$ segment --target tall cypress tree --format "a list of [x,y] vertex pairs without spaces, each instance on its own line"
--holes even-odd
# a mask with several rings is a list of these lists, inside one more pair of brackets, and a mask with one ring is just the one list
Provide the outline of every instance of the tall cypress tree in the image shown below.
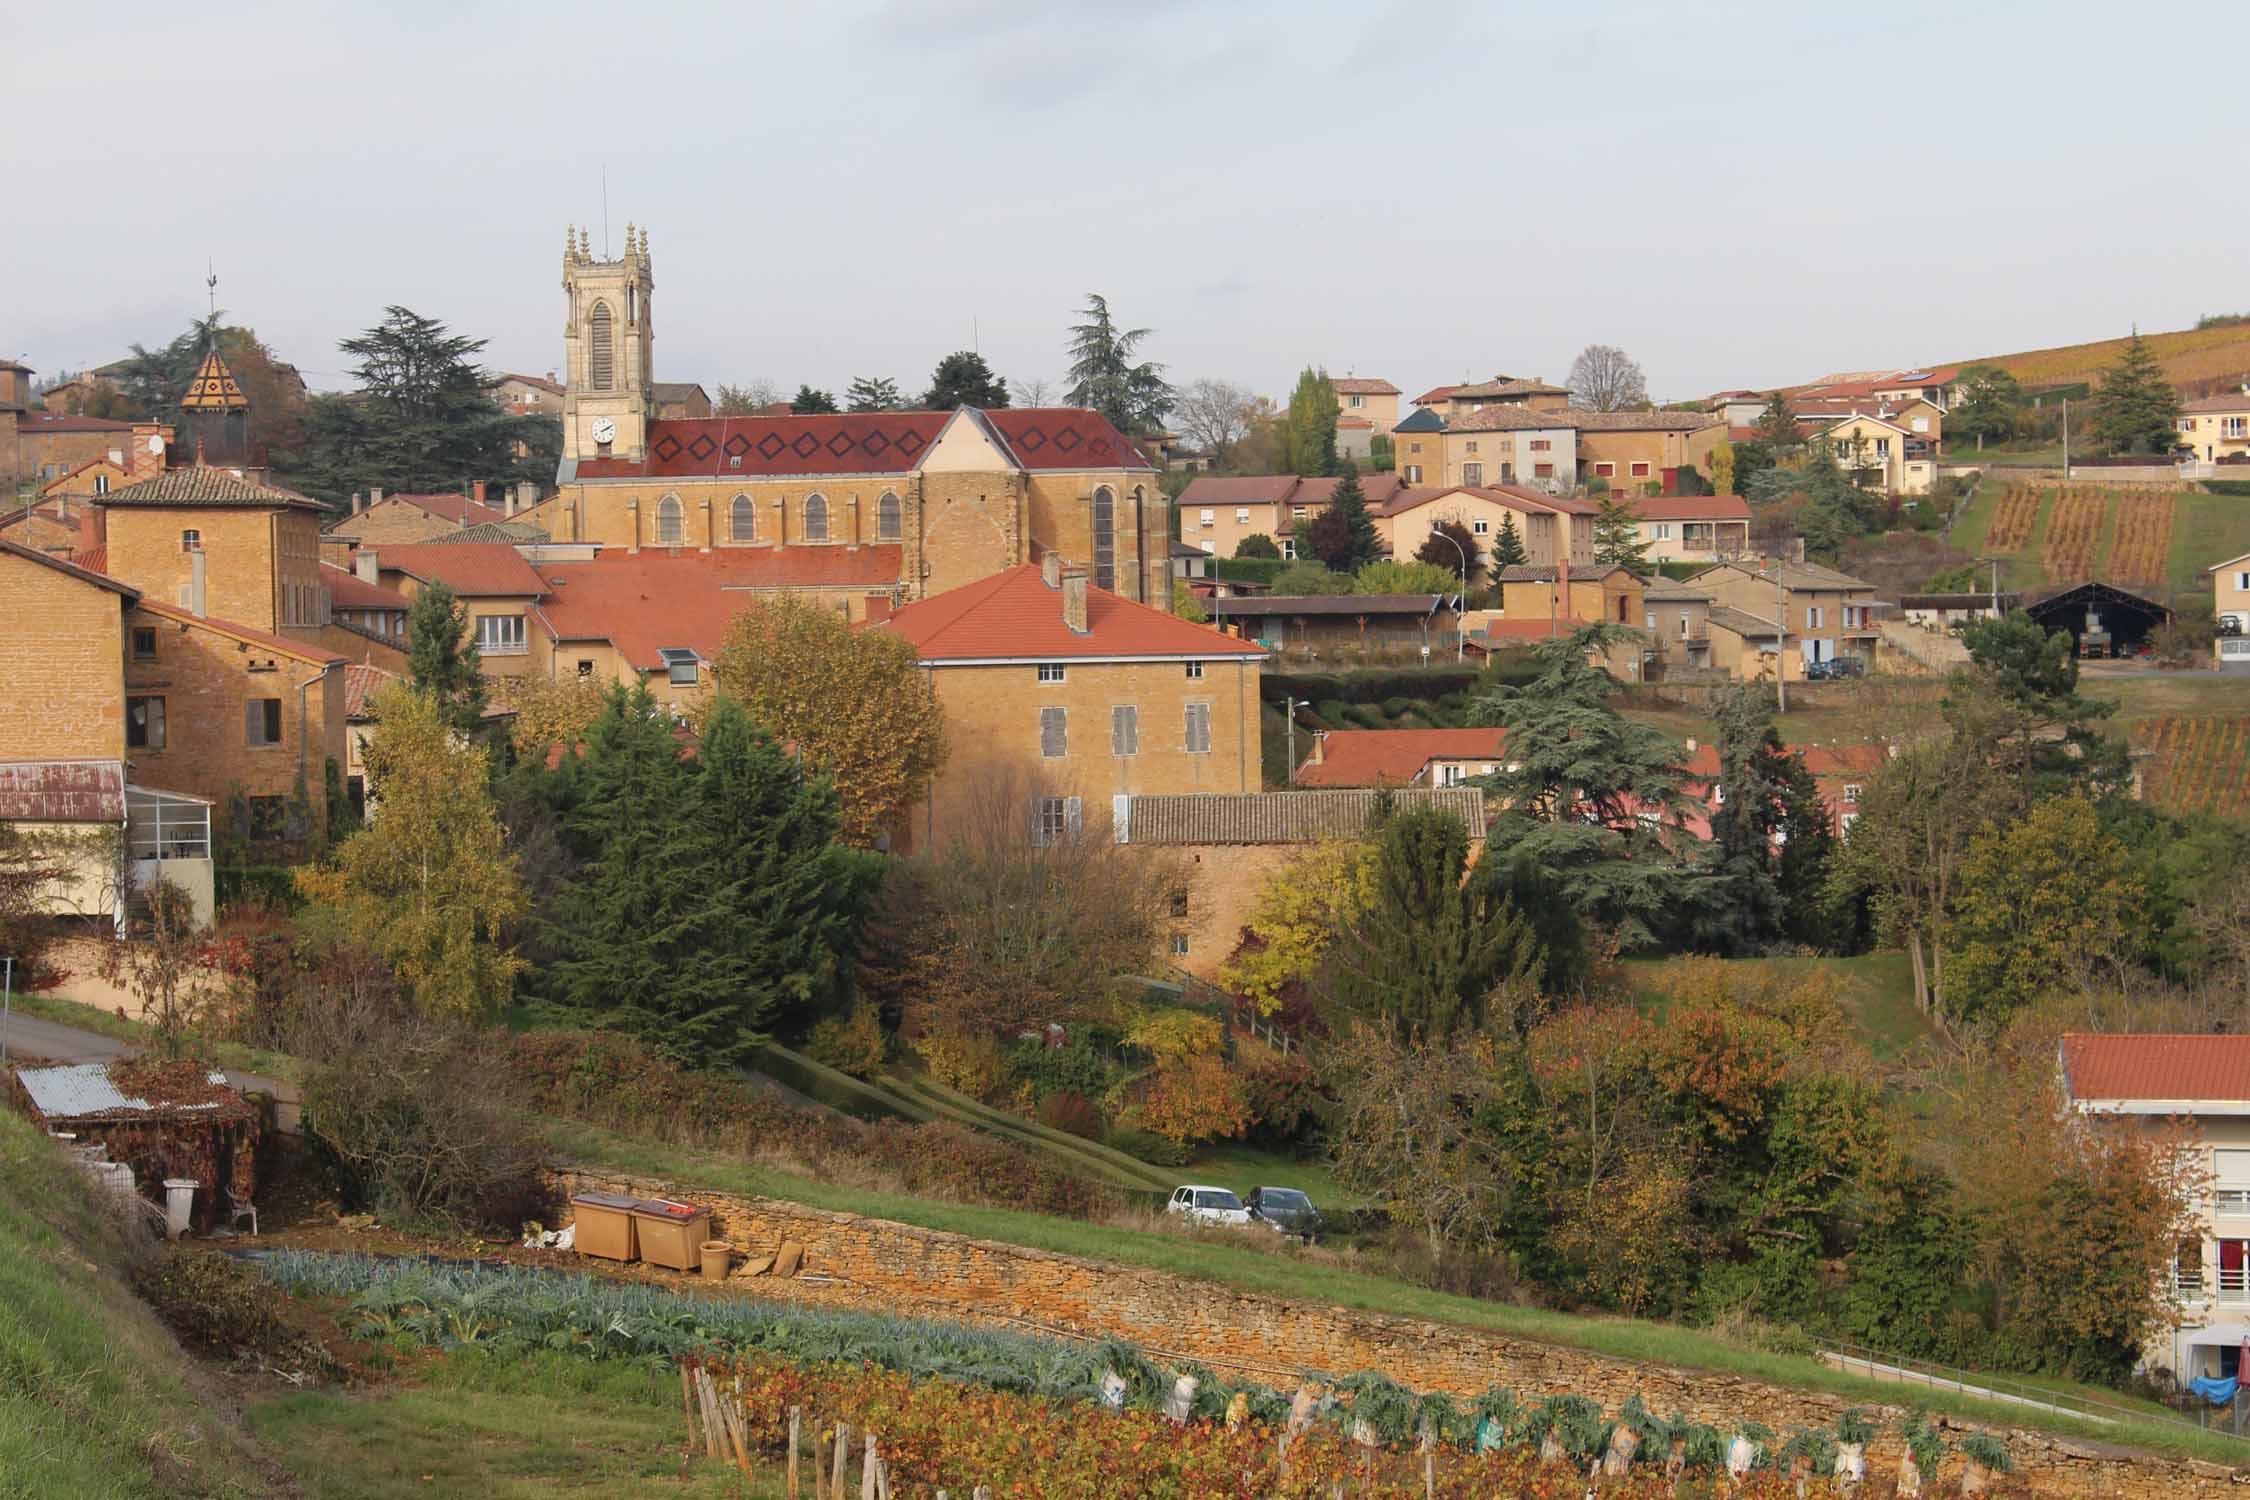
[[1284,464],[1299,476],[1318,477],[1337,474],[1337,428],[1340,412],[1337,393],[1325,371],[1308,367],[1302,372],[1289,400],[1284,435]]
[[442,582],[431,582],[417,592],[408,614],[409,670],[412,684],[436,699],[448,727],[466,736],[479,731],[486,700],[478,648],[469,634],[467,614],[454,592]]

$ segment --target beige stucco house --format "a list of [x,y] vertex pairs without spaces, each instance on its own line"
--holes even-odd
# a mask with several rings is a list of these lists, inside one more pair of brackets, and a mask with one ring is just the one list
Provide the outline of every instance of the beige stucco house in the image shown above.
[[2250,459],[2250,388],[2183,403],[2178,421],[2181,443],[2192,450],[2198,460],[2213,462],[2228,459]]
[[1714,562],[1744,556],[1750,552],[1749,529],[1751,514],[1746,500],[1739,495],[1713,496],[1643,497],[1633,501],[1648,561]]
[[1769,677],[1778,669],[1787,680],[1799,680],[1809,665],[1851,655],[1872,670],[1878,631],[1872,615],[1875,593],[1873,585],[1816,564],[1783,562],[1759,566],[1737,562],[1715,565],[1690,580],[1697,589],[1711,595],[1707,623],[1712,639],[1712,663],[1745,680]]

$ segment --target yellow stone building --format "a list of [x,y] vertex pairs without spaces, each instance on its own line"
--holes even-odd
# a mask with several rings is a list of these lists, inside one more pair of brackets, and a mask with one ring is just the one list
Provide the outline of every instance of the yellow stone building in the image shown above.
[[1156,470],[1136,446],[1093,410],[1062,408],[698,418],[662,418],[653,373],[653,271],[646,232],[629,227],[620,259],[596,260],[582,233],[568,242],[563,263],[567,381],[563,409],[564,447],[556,495],[514,517],[543,528],[555,542],[593,542],[617,551],[744,552],[745,587],[754,593],[762,565],[803,588],[821,568],[801,554],[824,554],[858,591],[865,561],[850,555],[870,547],[896,548],[895,603],[904,604],[1055,553],[1087,567],[1096,587],[1169,610],[1169,526]]

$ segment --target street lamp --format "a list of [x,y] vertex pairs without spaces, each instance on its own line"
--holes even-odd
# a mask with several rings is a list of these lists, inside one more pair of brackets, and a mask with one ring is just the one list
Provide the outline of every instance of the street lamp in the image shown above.
[[1295,784],[1296,762],[1294,752],[1294,709],[1299,706],[1310,706],[1310,700],[1298,700],[1285,695],[1286,752],[1288,785],[1294,789]]
[[1448,532],[1433,524],[1430,535],[1444,539],[1455,548],[1461,559],[1460,570],[1461,587],[1456,610],[1457,664],[1465,659],[1465,625],[1461,616],[1466,602],[1466,552],[1461,543]]

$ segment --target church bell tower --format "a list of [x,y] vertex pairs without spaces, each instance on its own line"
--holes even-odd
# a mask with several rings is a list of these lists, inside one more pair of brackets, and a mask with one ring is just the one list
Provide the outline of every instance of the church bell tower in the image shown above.
[[612,457],[639,462],[646,456],[648,422],[653,417],[651,303],[653,280],[646,232],[628,225],[621,259],[595,260],[585,230],[567,231],[562,280],[567,299],[566,348],[567,386],[563,405],[564,457],[573,462]]

